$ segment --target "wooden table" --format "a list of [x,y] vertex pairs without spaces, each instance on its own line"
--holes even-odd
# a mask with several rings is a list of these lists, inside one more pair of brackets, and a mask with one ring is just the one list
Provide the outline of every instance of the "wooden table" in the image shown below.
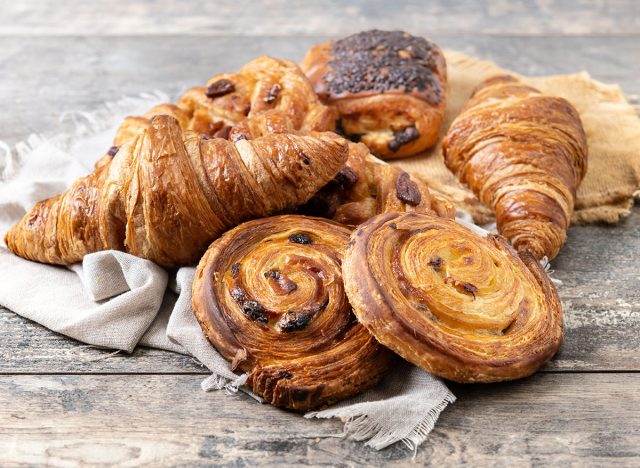
[[[603,2],[544,1],[478,2],[471,0],[416,2],[359,1],[344,7],[338,0],[293,7],[276,0],[253,3],[237,0],[215,2],[164,0],[141,2],[106,0],[100,2],[33,0],[1,3],[0,20],[0,138],[13,144],[33,132],[55,132],[62,111],[95,109],[102,102],[155,89],[173,92],[204,81],[215,73],[232,70],[261,53],[298,60],[314,42],[371,27],[404,29],[433,37],[440,45],[471,53],[526,74],[564,73],[585,69],[602,81],[619,83],[627,94],[640,94],[640,4],[634,0]],[[127,466],[169,464],[251,465],[255,464],[332,465],[411,463],[411,454],[400,444],[378,453],[350,440],[321,437],[342,430],[339,421],[309,422],[294,414],[253,403],[243,396],[201,392],[199,385],[207,371],[188,357],[140,347],[130,356],[87,348],[5,310],[0,312],[0,465],[50,464],[54,465],[99,464]],[[535,377],[502,385],[451,386],[459,400],[444,412],[429,439],[417,453],[418,464],[529,465],[640,465],[640,210],[636,207],[631,216],[617,226],[572,227],[567,245],[554,264],[566,315],[566,341],[559,355]]]

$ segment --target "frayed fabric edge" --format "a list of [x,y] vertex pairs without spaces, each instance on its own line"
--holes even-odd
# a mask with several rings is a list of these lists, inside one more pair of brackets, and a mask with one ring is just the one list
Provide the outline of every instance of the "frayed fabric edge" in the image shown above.
[[[67,111],[62,113],[59,119],[60,124],[65,124],[70,127],[52,135],[40,134],[31,134],[24,140],[17,142],[12,149],[5,141],[0,140],[0,151],[4,153],[0,155],[0,181],[8,181],[19,169],[23,160],[45,143],[61,149],[67,151],[74,140],[78,138],[89,137],[118,124],[123,114],[130,114],[139,109],[140,113],[144,113],[151,107],[160,103],[169,101],[169,95],[160,91],[154,91],[132,96],[126,96],[118,100],[102,104],[97,110],[89,112],[75,111]],[[96,159],[100,155],[95,155]]]
[[364,414],[350,414],[347,410],[344,415],[340,412],[345,408],[306,413],[304,418],[320,418],[324,419],[339,418],[344,422],[343,435],[330,435],[318,437],[347,437],[357,441],[366,441],[365,445],[377,450],[381,450],[397,442],[401,442],[412,451],[415,459],[418,448],[426,439],[435,426],[440,415],[445,408],[456,401],[456,397],[448,391],[442,401],[432,407],[416,426],[405,437],[399,437],[390,429],[383,427],[381,423],[374,420],[371,416]]

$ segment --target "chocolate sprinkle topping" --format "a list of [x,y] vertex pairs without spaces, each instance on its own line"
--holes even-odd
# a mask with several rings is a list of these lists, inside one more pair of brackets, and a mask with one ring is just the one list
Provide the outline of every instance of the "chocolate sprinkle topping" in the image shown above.
[[312,240],[311,239],[307,234],[301,233],[296,233],[298,234],[293,234],[289,236],[288,241],[294,243],[301,244],[303,245],[312,244]]
[[240,264],[238,261],[231,266],[231,270],[232,278],[235,279],[238,277],[240,270]]
[[215,82],[208,86],[205,92],[206,96],[213,99],[214,98],[226,95],[235,91],[235,86],[230,80],[226,79],[222,79]]
[[112,157],[116,155],[118,153],[119,149],[119,147],[117,146],[111,146],[107,152],[108,155]]
[[379,92],[398,90],[408,93],[413,91],[426,92],[435,105],[440,103],[444,96],[443,90],[438,77],[434,58],[441,54],[437,46],[424,38],[416,37],[401,31],[389,31],[371,30],[355,34],[335,42],[332,49],[333,57],[328,64],[332,70],[324,76],[329,93],[334,96],[368,91]]
[[388,147],[390,151],[396,152],[403,146],[411,142],[416,140],[420,137],[420,133],[414,126],[410,126],[401,131],[395,133],[393,139],[388,143]]
[[396,182],[396,194],[398,199],[412,206],[416,206],[420,204],[421,200],[421,193],[416,183],[411,180],[409,174],[404,171],[398,178]]
[[279,84],[274,84],[273,86],[268,92],[264,98],[264,102],[269,103],[270,103],[276,100],[281,90],[281,88]]

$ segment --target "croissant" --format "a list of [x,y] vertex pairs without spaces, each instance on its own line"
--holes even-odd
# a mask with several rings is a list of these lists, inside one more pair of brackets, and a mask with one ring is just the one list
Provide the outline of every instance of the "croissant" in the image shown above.
[[183,94],[176,105],[167,103],[155,106],[142,116],[127,117],[117,131],[112,147],[95,165],[106,164],[122,145],[146,129],[151,118],[158,115],[169,115],[177,119],[182,130],[191,130],[200,134],[205,138],[224,138],[233,141],[256,138],[271,133],[302,133],[316,131],[331,131],[335,130],[336,112],[321,103],[305,75],[294,62],[263,56],[250,61],[237,72],[218,75],[210,79],[205,86],[192,88]]
[[368,147],[361,143],[349,143],[349,155],[347,162],[334,178],[304,205],[300,207],[299,212],[309,215],[331,218],[340,223],[353,226],[360,224],[376,214],[394,211],[401,212],[409,212],[414,211],[431,213],[439,216],[451,218],[455,217],[455,209],[450,203],[431,194],[427,185],[422,181],[397,167],[382,162],[369,153]]
[[416,154],[436,144],[444,116],[446,104],[447,79],[446,64],[443,53],[437,45],[423,38],[412,36],[405,32],[371,30],[352,35],[338,41],[315,45],[307,53],[300,66],[310,79],[322,101],[335,108],[340,116],[339,126],[349,138],[365,143],[375,155],[384,159],[397,158]]
[[229,231],[211,245],[198,265],[193,285],[193,309],[206,336],[222,355],[232,363],[232,368],[248,372],[247,387],[273,405],[299,410],[306,410],[333,403],[365,390],[376,384],[394,360],[394,355],[379,344],[354,317],[344,291],[341,268],[344,247],[349,239],[350,229],[328,220],[294,215],[284,215],[247,222]]
[[90,175],[77,180],[67,192],[38,203],[6,234],[5,241],[11,252],[28,259],[52,264],[70,264],[81,260],[85,254],[107,249],[122,250],[168,267],[195,264],[210,242],[229,228],[247,219],[266,215],[304,203],[336,174],[347,158],[347,143],[333,133],[317,133],[304,136],[272,134],[233,143],[223,139],[206,139],[193,132],[182,132],[176,118],[160,115],[141,123],[146,129],[123,145],[110,161],[102,161]]
[[357,318],[381,343],[407,360],[438,376],[462,383],[499,381],[516,379],[532,374],[554,355],[562,342],[563,330],[561,305],[556,291],[538,262],[528,251],[519,255],[500,235],[481,236],[454,221],[420,213],[386,213],[374,217],[355,230],[347,247],[343,268],[346,292]]
[[574,207],[577,188],[587,171],[587,142],[579,115],[572,105],[565,99],[547,96],[509,76],[498,76],[485,81],[475,92],[450,127],[443,142],[443,155],[447,167],[469,186],[483,203],[495,210],[498,231],[508,239],[518,251],[529,252],[539,259],[555,257],[564,243]]

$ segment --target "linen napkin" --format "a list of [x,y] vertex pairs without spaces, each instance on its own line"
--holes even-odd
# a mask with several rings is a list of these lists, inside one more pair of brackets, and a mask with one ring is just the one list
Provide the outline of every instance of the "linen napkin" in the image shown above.
[[[0,286],[0,305],[56,331],[88,344],[131,352],[138,344],[193,355],[213,373],[202,384],[203,390],[226,389],[239,390],[246,377],[234,374],[225,360],[206,339],[191,309],[191,288],[195,268],[181,268],[173,275],[151,262],[122,252],[106,251],[85,256],[82,263],[67,268],[34,263],[15,256],[0,246],[0,269],[4,274]],[[51,137],[32,136],[26,143],[18,144],[14,153],[2,145],[5,153],[0,159],[0,232],[2,236],[36,201],[62,192],[78,177],[90,171],[96,158],[109,148],[117,125],[125,115],[139,115],[155,104],[168,100],[166,96],[156,93],[107,105],[94,114],[67,113],[66,120],[70,130]],[[378,450],[400,441],[414,450],[425,440],[442,410],[456,399],[441,380],[414,366],[407,364],[396,368],[374,389],[322,411],[306,414],[310,418],[339,418],[345,422],[344,434]]]

